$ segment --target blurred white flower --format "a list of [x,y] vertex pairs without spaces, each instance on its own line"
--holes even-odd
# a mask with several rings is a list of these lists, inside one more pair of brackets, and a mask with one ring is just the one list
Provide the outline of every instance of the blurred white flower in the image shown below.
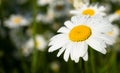
[[118,26],[114,25],[113,26],[112,31],[108,32],[107,31],[107,35],[111,36],[114,40],[118,40],[117,39],[119,35],[119,31],[120,33]]
[[89,4],[90,1],[88,0],[73,0],[73,5],[75,9],[79,9],[80,8],[85,4]]
[[38,22],[46,20],[45,19],[45,14],[39,13],[38,15],[37,13],[36,20]]
[[39,13],[36,18],[37,23],[38,22],[51,23],[53,22],[54,18],[54,12],[53,12],[50,10],[48,10],[47,14],[45,14]]
[[25,55],[29,55],[32,51],[35,46],[36,46],[37,49],[41,51],[44,51],[46,48],[47,42],[43,36],[41,35],[36,35],[35,40],[36,41],[35,44],[37,45],[34,45],[34,41],[33,38],[31,38],[23,45],[22,50],[23,48],[23,52]]
[[120,9],[119,9],[115,11],[116,12],[108,16],[109,21],[112,22],[118,20],[120,20]]
[[69,3],[65,0],[55,0],[54,2],[50,4],[48,9],[50,12],[54,12],[54,16],[57,17],[67,16],[70,9],[70,7]]
[[102,4],[105,8],[105,12],[108,13],[112,10],[111,5],[110,3],[102,3]]
[[97,14],[104,16],[106,15],[105,12],[105,7],[103,6],[98,6],[98,4],[94,5],[92,5],[84,4],[82,7],[76,10],[71,10],[70,13],[74,15],[82,15],[80,14],[85,15],[93,16]]
[[4,25],[10,28],[14,28],[22,26],[27,26],[30,22],[30,21],[21,15],[11,15],[9,19],[4,22],[6,24]]
[[104,54],[106,54],[106,50],[105,48],[107,47],[106,44],[110,44],[109,45],[113,44],[114,40],[110,36],[106,35],[106,32],[108,32],[112,30],[112,24],[106,19],[101,16],[96,15],[91,17],[82,15],[78,16],[73,16],[71,19],[71,21],[67,21],[63,24],[66,25],[62,27],[57,31],[61,34],[59,34],[50,39],[49,47],[50,45],[50,47],[48,51],[51,52],[55,51],[56,50],[60,49],[57,55],[59,57],[65,50],[64,56],[64,60],[67,61],[68,61],[70,55],[70,58],[76,62],[78,62],[80,57],[84,57],[83,58],[86,62],[88,59],[88,45],[92,47],[95,50],[100,52]]
[[37,2],[39,6],[43,6],[47,4],[53,3],[54,0],[37,0]]

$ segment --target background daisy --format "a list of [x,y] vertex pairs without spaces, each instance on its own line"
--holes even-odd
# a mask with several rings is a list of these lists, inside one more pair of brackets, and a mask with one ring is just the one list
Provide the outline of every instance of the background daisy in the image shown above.
[[112,29],[113,30],[107,33],[107,34],[113,38],[114,40],[118,40],[117,39],[119,35],[119,31],[120,33],[119,28],[119,27],[114,24]]
[[109,21],[111,21],[112,22],[120,19],[120,9],[117,10],[112,14],[108,16]]
[[37,44],[35,45],[34,46],[34,42],[33,38],[31,38],[22,46],[22,50],[25,56],[28,56],[33,50],[36,45],[36,47],[37,49],[41,51],[45,51],[47,43],[45,39],[42,35],[36,35],[35,40],[37,41],[35,43]]
[[43,6],[51,3],[55,0],[37,0],[38,5],[41,6]]
[[70,9],[70,7],[69,2],[68,4],[66,0],[54,0],[56,1],[52,1],[55,3],[51,3],[49,6],[48,10],[54,12],[54,16],[57,17],[62,17],[67,16]]
[[82,7],[76,10],[71,10],[70,13],[74,15],[82,15],[80,14],[85,15],[93,16],[97,14],[104,16],[106,15],[105,12],[105,7],[103,6],[98,6],[98,4],[94,5],[92,5],[84,4]]
[[4,25],[10,28],[15,28],[21,26],[27,26],[30,22],[30,21],[21,15],[11,15],[9,19],[4,22],[6,24]]

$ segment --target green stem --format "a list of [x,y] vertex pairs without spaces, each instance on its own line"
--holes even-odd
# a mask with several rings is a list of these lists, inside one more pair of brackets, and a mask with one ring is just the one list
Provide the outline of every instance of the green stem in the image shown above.
[[[37,28],[36,22],[37,8],[37,3],[36,5],[37,1],[38,0],[31,0],[32,5],[33,9],[33,25],[32,29],[33,31],[33,35],[34,45],[36,45],[36,39],[35,41],[36,31],[36,26]],[[35,73],[37,73],[37,60],[38,52],[36,46],[34,46],[33,55],[32,53],[32,58],[31,67],[32,65],[31,69],[32,71],[30,72]]]
[[72,63],[71,59],[68,63],[68,64],[69,70],[68,68],[68,73],[74,73],[73,61]]
[[[23,53],[21,49],[22,48],[18,49],[18,51],[20,55],[21,63],[24,73],[29,73],[28,67],[25,61],[25,59],[23,55]],[[19,37],[21,37],[17,39],[23,40],[24,36],[23,32],[21,31],[23,30],[19,30],[22,28],[18,29],[14,29],[19,31]],[[22,41],[18,41],[21,42],[22,44]],[[20,45],[22,45],[21,43]],[[17,48],[18,48],[18,47],[17,46]]]
[[3,11],[3,2],[4,1],[0,0],[0,19],[1,21],[0,22],[3,26],[3,18],[4,20]]
[[113,72],[116,73],[117,73],[117,69],[116,65],[117,67],[116,62],[116,52],[113,50],[112,56],[110,62],[110,63],[112,67]]
[[83,63],[81,58],[79,63],[80,71],[82,73],[83,73],[83,69],[82,65]]
[[24,73],[29,73],[29,71],[26,63],[25,62],[23,55],[21,50],[19,49],[20,56],[22,68],[23,68]]
[[91,47],[90,50],[90,59],[91,65],[92,73],[96,73],[95,70],[95,64],[94,57],[94,53]]
[[85,69],[85,73],[88,73],[88,66],[89,68],[88,62],[84,62]]

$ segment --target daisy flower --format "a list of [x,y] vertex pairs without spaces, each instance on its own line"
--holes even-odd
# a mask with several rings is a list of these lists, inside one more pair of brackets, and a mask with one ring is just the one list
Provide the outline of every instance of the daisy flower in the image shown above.
[[41,6],[43,6],[51,3],[55,0],[37,0],[38,5]]
[[93,16],[97,14],[104,16],[106,15],[105,12],[105,7],[103,6],[98,6],[97,4],[93,6],[93,5],[84,4],[82,7],[76,10],[71,10],[70,13],[74,15],[82,15],[80,14],[85,15]]
[[95,50],[100,52],[104,54],[106,54],[106,44],[112,45],[111,44],[113,43],[113,39],[110,36],[106,35],[106,31],[107,32],[111,31],[112,27],[111,23],[105,18],[101,17],[102,16],[96,15],[91,17],[82,15],[78,15],[80,16],[73,16],[71,19],[71,21],[67,21],[63,24],[66,25],[62,27],[58,30],[59,34],[54,36],[54,37],[50,39],[49,47],[50,45],[50,47],[48,51],[51,52],[55,51],[56,50],[60,49],[57,55],[58,58],[64,51],[64,60],[67,61],[68,61],[70,55],[71,60],[75,60],[73,61],[78,62],[80,57],[84,57],[83,58],[86,62],[88,59],[88,45],[94,49]]
[[38,22],[42,21],[40,22],[48,23],[52,23],[54,19],[54,12],[52,11],[50,11],[50,8],[47,13],[48,14],[45,14],[39,13],[36,18],[36,21]]
[[37,22],[44,21],[45,21],[45,14],[39,13],[38,15],[37,13],[36,20]]
[[113,26],[112,31],[108,32],[107,31],[107,35],[111,36],[115,41],[118,37],[119,35],[119,30],[118,26],[114,25]]
[[114,22],[112,21],[119,20],[120,18],[120,9],[117,10],[112,14],[108,16],[109,20],[109,21]]
[[44,51],[46,47],[47,42],[46,42],[45,38],[41,35],[36,35],[35,40],[37,41],[35,43],[37,44],[35,45],[34,44],[34,42],[33,38],[29,39],[25,44],[26,45],[23,45],[22,49],[23,47],[23,53],[25,54],[29,54],[31,51],[32,53],[32,51],[34,47],[34,46],[36,46],[37,49],[41,51]]
[[81,8],[84,4],[89,4],[89,0],[73,0],[73,5],[75,9]]
[[68,15],[69,9],[70,11],[70,6],[68,2],[65,0],[55,0],[54,2],[50,4],[48,9],[50,10],[48,11],[54,12],[54,16],[56,17],[60,17]]
[[9,27],[10,28],[15,28],[21,26],[27,26],[29,23],[29,21],[24,17],[20,15],[11,15],[9,19],[5,21],[5,26]]

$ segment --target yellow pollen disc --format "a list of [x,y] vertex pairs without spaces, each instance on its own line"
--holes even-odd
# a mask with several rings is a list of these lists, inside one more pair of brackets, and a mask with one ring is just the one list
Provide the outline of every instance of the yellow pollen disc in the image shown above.
[[111,36],[113,35],[113,31],[111,31],[107,33],[110,37]]
[[39,41],[36,41],[35,46],[38,47],[39,47],[40,43]]
[[84,15],[86,15],[93,16],[95,13],[96,12],[92,9],[89,8],[85,10],[81,13]]
[[19,24],[21,21],[21,17],[17,17],[13,19],[13,21],[15,24]]
[[69,39],[74,42],[80,42],[85,40],[89,38],[92,32],[90,28],[90,27],[84,25],[80,25],[75,27],[69,32]]
[[115,13],[119,15],[120,15],[120,10],[117,10]]

